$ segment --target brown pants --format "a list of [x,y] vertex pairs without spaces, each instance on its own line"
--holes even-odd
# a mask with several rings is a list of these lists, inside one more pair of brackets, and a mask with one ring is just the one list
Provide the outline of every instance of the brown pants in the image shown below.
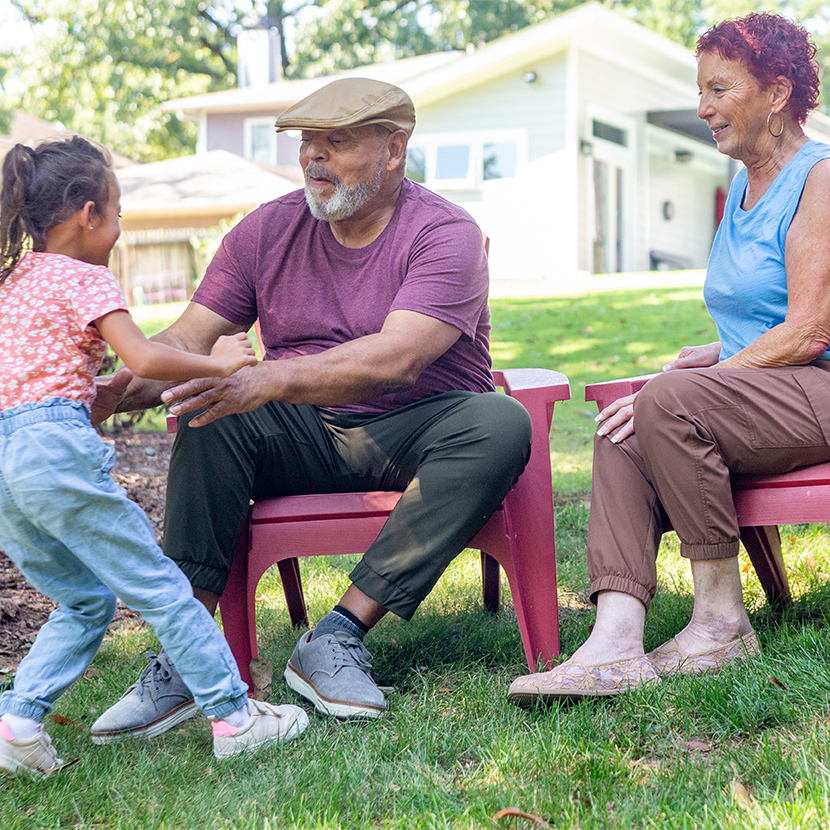
[[636,434],[615,446],[607,437],[595,437],[591,509],[588,536],[588,558],[592,602],[599,591],[614,590],[634,595],[648,607],[656,589],[656,557],[662,533],[673,527],[681,541],[681,555],[693,560],[720,559],[738,555],[739,529],[731,493],[730,474],[775,474],[830,460],[830,366],[826,360],[805,366],[761,369],[709,368],[674,371],[655,377],[641,391],[635,401]]

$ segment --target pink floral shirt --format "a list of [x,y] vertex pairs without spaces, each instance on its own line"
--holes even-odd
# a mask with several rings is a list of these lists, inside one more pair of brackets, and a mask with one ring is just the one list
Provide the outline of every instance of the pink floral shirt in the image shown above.
[[114,310],[127,310],[125,298],[115,278],[106,267],[91,265],[60,254],[27,253],[0,289],[0,410],[31,402],[40,402],[52,397],[61,397],[91,405],[96,393],[94,380],[106,350],[106,344],[95,328],[94,321]]

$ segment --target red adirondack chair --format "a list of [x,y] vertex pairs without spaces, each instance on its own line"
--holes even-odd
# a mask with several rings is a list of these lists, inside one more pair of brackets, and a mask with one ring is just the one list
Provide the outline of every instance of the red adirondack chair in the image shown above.
[[[830,522],[830,463],[822,463],[779,475],[732,476],[732,490],[740,528],[740,535],[769,603],[789,603],[791,599],[785,564],[782,553],[778,524]],[[587,385],[585,394],[587,401],[596,401],[600,410],[619,398],[638,392],[653,375]]]
[[[484,607],[495,612],[500,602],[499,565],[504,569],[509,583],[529,669],[533,672],[540,663],[549,668],[560,651],[549,436],[555,402],[570,399],[569,382],[563,374],[543,369],[513,369],[493,372],[496,385],[523,404],[530,414],[533,426],[533,440],[529,464],[502,504],[468,546],[481,551]],[[292,625],[308,624],[297,557],[362,553],[371,545],[401,493],[377,492],[290,496],[264,500],[253,504],[248,524],[239,537],[231,576],[220,603],[224,631],[243,678],[251,686],[249,661],[258,655],[256,632],[256,586],[270,565],[277,564]],[[175,432],[176,418],[168,418],[168,431]]]

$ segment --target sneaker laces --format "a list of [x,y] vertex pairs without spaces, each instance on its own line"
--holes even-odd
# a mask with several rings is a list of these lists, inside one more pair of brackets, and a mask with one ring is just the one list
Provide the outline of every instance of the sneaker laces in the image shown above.
[[336,670],[342,667],[357,667],[371,678],[370,672],[372,656],[363,643],[357,638],[345,632],[338,631],[330,635],[341,647],[332,649],[334,662]]
[[137,681],[127,692],[128,693],[134,689],[138,691],[140,701],[144,699],[145,694],[149,695],[151,700],[155,703],[162,684],[169,683],[173,675],[174,667],[168,655],[163,651],[157,654],[147,649],[145,655],[150,658],[150,662],[141,673]]

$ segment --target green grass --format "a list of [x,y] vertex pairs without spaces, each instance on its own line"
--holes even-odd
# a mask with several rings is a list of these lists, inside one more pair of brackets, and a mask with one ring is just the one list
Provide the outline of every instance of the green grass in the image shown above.
[[[744,556],[746,603],[763,648],[762,658],[715,677],[675,679],[616,699],[526,711],[507,704],[504,693],[513,677],[526,671],[519,634],[509,598],[495,617],[480,610],[478,557],[466,551],[453,564],[410,624],[387,618],[368,637],[377,681],[395,687],[387,717],[373,723],[339,723],[311,714],[311,726],[298,741],[249,758],[218,762],[210,755],[210,730],[204,719],[196,719],[151,742],[93,747],[88,738],[89,725],[134,679],[143,664],[142,649],[158,647],[151,632],[141,626],[108,636],[91,672],[57,703],[57,711],[72,723],[49,725],[64,758],[80,758],[79,764],[51,781],[0,779],[0,826],[5,830],[37,828],[274,830],[278,828],[529,828],[541,825],[513,818],[492,821],[495,812],[509,805],[538,816],[553,828],[712,828],[822,828],[830,826],[830,625],[830,550],[825,525],[782,528],[795,604],[785,612],[769,608]],[[579,496],[586,492],[592,425],[580,389],[586,382],[657,370],[684,344],[713,338],[697,291],[661,291],[493,303],[495,365],[536,365],[559,369],[571,377],[574,401],[557,406],[552,444],[558,495],[572,494],[557,507],[557,551],[563,655],[571,653],[586,637],[593,618],[586,596],[585,542],[588,514]],[[647,620],[646,648],[657,646],[685,624],[693,607],[689,571],[671,534],[661,549],[658,592]],[[289,626],[278,577],[269,572],[260,584],[258,617],[261,651],[276,667],[270,700],[298,702],[281,680],[281,671],[299,634]],[[302,560],[310,617],[319,620],[346,587],[352,558]]]

